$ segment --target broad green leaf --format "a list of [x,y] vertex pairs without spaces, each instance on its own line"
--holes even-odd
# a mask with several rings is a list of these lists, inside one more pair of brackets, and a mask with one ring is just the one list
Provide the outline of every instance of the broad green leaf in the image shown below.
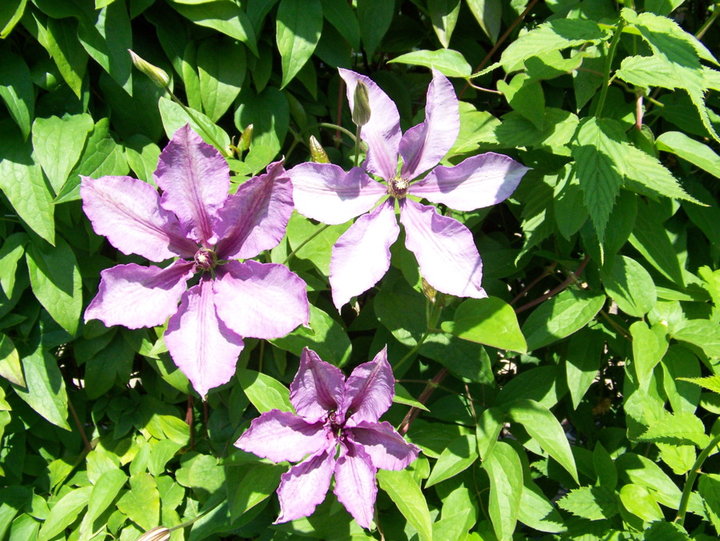
[[587,486],[572,490],[557,502],[559,507],[579,517],[587,519],[592,521],[610,518],[618,513],[617,502],[615,494],[610,490],[604,487],[591,487]]
[[668,15],[674,10],[682,4],[684,0],[646,0],[645,5],[645,9],[659,15]]
[[15,291],[16,279],[18,264],[25,252],[25,247],[29,238],[27,234],[23,232],[20,232],[9,235],[5,240],[0,249],[0,286],[8,299],[13,297]]
[[379,470],[377,474],[377,480],[381,489],[386,492],[406,519],[418,532],[420,541],[432,541],[432,519],[424,496],[420,487],[410,471],[406,470],[397,471]]
[[471,104],[462,101],[459,102],[460,120],[460,131],[456,140],[448,155],[449,156],[461,155],[478,150],[483,142],[494,141],[495,137],[495,129],[500,125],[500,121],[491,114],[484,111],[479,111]]
[[0,188],[21,219],[36,233],[41,237],[51,243],[55,242],[54,210],[50,191],[46,183],[39,165],[35,164],[31,156],[31,149],[30,144],[24,142],[20,134],[6,120],[0,126],[3,135],[3,142],[0,146]]
[[589,330],[584,330],[571,336],[566,354],[565,371],[568,388],[572,399],[573,408],[577,409],[585,394],[597,376],[601,363],[601,358],[605,345],[605,338],[601,332]]
[[708,472],[702,475],[698,483],[698,491],[703,500],[705,509],[716,531],[720,533],[720,475]]
[[227,153],[230,146],[230,138],[225,131],[214,123],[204,114],[188,108],[184,108],[168,98],[160,97],[159,108],[165,132],[168,138],[171,138],[178,129],[189,123],[193,130],[205,140],[209,144],[216,147],[221,153]]
[[153,178],[153,174],[158,162],[160,152],[160,148],[150,140],[141,135],[139,135],[125,141],[125,151],[127,162],[137,178],[150,182]]
[[456,25],[461,5],[460,0],[428,0],[428,8],[433,28],[438,39],[444,48],[448,48],[452,34]]
[[525,73],[521,73],[514,76],[509,83],[501,80],[497,82],[497,88],[505,97],[512,109],[519,113],[532,122],[535,127],[539,130],[543,130],[543,125],[545,113],[545,100],[543,90],[539,81],[532,79]]
[[199,76],[199,87],[203,110],[212,121],[217,121],[230,107],[240,92],[246,73],[246,57],[244,47],[231,41],[218,38],[210,38],[202,41],[198,47],[196,60]]
[[197,4],[191,4],[174,1],[170,2],[172,7],[189,20],[198,25],[218,31],[242,42],[257,56],[258,52],[255,32],[251,22],[246,13],[238,4],[231,0],[218,0]]
[[81,534],[88,537],[97,530],[94,526],[95,520],[111,505],[128,479],[127,475],[121,469],[110,469],[102,474],[95,482],[90,495],[88,503],[88,509],[83,519],[80,529]]
[[322,0],[322,11],[325,18],[331,25],[335,27],[342,37],[346,39],[353,49],[360,50],[360,28],[356,14],[349,3],[332,0]]
[[293,257],[310,261],[325,275],[329,274],[332,247],[338,239],[348,228],[350,224],[333,225],[317,224],[296,212],[291,215],[287,228],[287,235],[290,247],[295,253]]
[[85,486],[86,487],[77,488],[67,493],[53,505],[40,530],[38,536],[38,541],[48,541],[64,531],[68,526],[74,522],[80,513],[88,504],[93,487]]
[[280,477],[286,469],[282,466],[258,462],[254,462],[238,467],[225,467],[228,476],[227,491],[228,504],[230,516],[234,519],[238,518],[251,509],[271,496],[277,488],[280,481]]
[[566,337],[582,328],[593,319],[602,307],[605,301],[605,295],[584,290],[569,289],[544,302],[532,312],[523,325],[522,331],[527,341],[528,350],[532,351]]
[[556,508],[544,494],[538,485],[528,479],[524,479],[524,483],[521,496],[518,515],[518,521],[530,527],[543,532],[554,533],[560,533],[567,530],[562,517]]
[[25,10],[27,0],[10,0],[0,5],[0,39],[5,39],[11,32],[15,26],[21,19]]
[[224,485],[226,481],[225,470],[218,462],[217,458],[213,456],[205,454],[186,454],[182,462],[182,467],[176,471],[176,481],[183,486],[190,488],[199,488],[211,494],[216,491],[220,490]]
[[58,193],[66,182],[70,173],[82,154],[88,134],[93,130],[94,124],[91,116],[87,114],[62,117],[52,116],[48,118],[38,118],[33,122],[32,135],[34,154],[50,182],[54,192]]
[[655,443],[664,443],[672,445],[695,445],[701,449],[707,446],[710,442],[710,437],[705,433],[705,429],[701,420],[690,412],[672,413],[666,412],[662,417],[652,422],[647,429],[638,439],[645,441],[651,441]]
[[571,448],[564,430],[557,419],[549,410],[533,400],[527,399],[509,403],[506,407],[508,414],[513,421],[523,426],[530,436],[539,443],[543,450],[554,459],[570,473],[575,481],[578,482],[578,474]]
[[281,88],[285,87],[299,72],[312,55],[320,38],[323,22],[323,15],[322,4],[320,0],[280,0],[276,18],[276,43],[282,62],[282,77]]
[[657,137],[655,143],[658,150],[672,153],[679,157],[684,159],[720,179],[720,156],[707,145],[689,137],[684,132],[670,131],[664,133]]
[[478,459],[477,444],[476,439],[474,434],[460,436],[460,437],[452,441],[448,447],[442,452],[425,484],[426,489],[436,484],[452,477],[470,467]]
[[405,387],[396,382],[395,385],[395,393],[393,397],[393,403],[401,404],[413,407],[425,411],[430,411],[424,404],[415,399]]
[[51,18],[47,20],[46,35],[46,48],[53,59],[62,77],[76,96],[81,98],[83,81],[87,69],[88,55],[78,40],[77,33],[77,21],[70,19],[55,19]]
[[293,409],[289,399],[289,391],[285,385],[268,375],[248,369],[239,369],[236,376],[243,390],[252,404],[261,413],[274,409],[291,412]]
[[16,394],[28,404],[35,411],[51,423],[61,428],[70,430],[67,420],[68,410],[68,402],[65,384],[55,358],[48,352],[39,347],[33,353],[21,359],[26,384],[25,388],[14,387]]
[[492,43],[496,42],[499,35],[502,19],[502,12],[503,4],[502,0],[466,0],[467,4],[484,33],[489,37]]
[[77,332],[82,308],[82,286],[79,268],[73,250],[62,238],[58,237],[54,247],[40,242],[32,242],[27,246],[26,259],[31,285],[34,294],[53,319],[72,335]]
[[611,455],[607,451],[599,441],[597,441],[593,450],[593,465],[597,479],[597,485],[601,486],[610,490],[614,490],[617,485],[617,470]]
[[663,519],[663,514],[657,502],[650,491],[646,488],[639,485],[629,484],[622,487],[619,492],[620,499],[623,505],[629,512],[647,522],[651,522]]
[[23,513],[13,520],[8,539],[8,541],[24,541],[37,538],[40,523],[33,517],[28,514]]
[[505,442],[500,441],[496,443],[492,451],[483,461],[482,465],[488,475],[490,482],[490,487],[488,511],[493,528],[499,541],[508,541],[512,539],[518,517],[520,504],[522,499],[523,479],[522,463],[514,448]]
[[442,322],[442,329],[463,339],[487,345],[501,349],[523,352],[527,351],[527,345],[521,332],[514,309],[497,297],[490,297],[483,299],[469,299],[461,303],[456,310],[452,321]]
[[137,352],[139,341],[132,339],[126,332],[117,332],[107,345],[87,358],[83,358],[77,353],[78,359],[84,361],[85,371],[85,390],[89,399],[96,399],[106,394],[117,382],[123,384],[130,379],[133,361]]
[[615,462],[621,479],[651,489],[657,496],[657,501],[670,508],[677,509],[681,498],[681,491],[667,474],[653,461],[641,455],[627,452],[618,456]]
[[160,496],[155,479],[148,473],[142,472],[134,474],[130,478],[130,483],[131,489],[127,492],[118,500],[117,505],[118,509],[125,514],[134,522],[146,531],[158,525],[160,517]]
[[668,348],[668,342],[666,338],[667,327],[661,324],[655,324],[650,329],[644,321],[637,321],[630,326],[630,332],[632,336],[633,362],[634,371],[638,379],[638,383],[641,389],[647,390],[649,386],[654,368],[661,360]]
[[562,380],[557,365],[545,365],[524,370],[510,379],[497,395],[496,404],[501,405],[506,405],[521,399],[532,399],[544,407],[550,408],[557,404],[564,391],[560,384]]
[[357,13],[363,45],[368,57],[373,57],[384,36],[390,27],[395,11],[395,0],[357,0]]
[[[3,60],[0,64],[0,95],[13,119],[20,129],[24,139],[28,137],[31,127],[31,123],[34,113],[34,104],[35,98],[31,73],[24,59],[10,51],[7,45],[2,45],[0,49],[0,54]],[[0,6],[0,10],[6,8]]]
[[665,226],[659,217],[649,211],[648,206],[640,202],[634,228],[629,238],[631,244],[652,266],[667,278],[679,286],[684,286],[684,280],[679,259]]
[[15,385],[21,387],[26,387],[26,385],[22,370],[22,367],[19,355],[10,337],[0,333],[0,375]]
[[704,319],[692,319],[684,322],[677,328],[672,331],[671,335],[674,339],[690,343],[699,347],[709,356],[714,357],[720,356],[720,326],[715,322]]
[[631,258],[626,256],[617,256],[601,270],[601,276],[605,290],[623,312],[631,316],[642,317],[654,307],[657,297],[655,286],[651,276],[641,265]]
[[413,65],[424,66],[429,68],[436,69],[448,77],[454,77],[465,78],[471,75],[472,71],[471,67],[462,54],[455,50],[446,48],[433,51],[429,50],[423,50],[413,51],[396,57],[390,60],[389,63],[399,63]]

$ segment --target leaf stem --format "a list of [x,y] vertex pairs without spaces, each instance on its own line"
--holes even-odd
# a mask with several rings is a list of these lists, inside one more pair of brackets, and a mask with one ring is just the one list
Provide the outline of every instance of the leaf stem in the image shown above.
[[92,450],[92,446],[88,438],[81,421],[69,397],[68,398],[68,409],[73,419],[73,421],[77,428],[81,438],[83,442],[84,449],[86,453]]
[[312,240],[323,232],[330,227],[330,224],[325,224],[316,231],[306,239],[298,246],[289,253],[283,262],[284,265],[287,264],[290,259],[301,249]]
[[358,167],[359,163],[360,145],[361,126],[358,125],[356,128],[355,140],[354,151],[354,167]]
[[330,128],[343,133],[352,139],[355,144],[357,144],[357,139],[355,134],[343,127],[336,124],[330,123],[322,122],[317,124],[318,126],[326,128]]
[[590,258],[587,254],[575,271],[570,273],[564,281],[550,291],[539,297],[515,309],[516,315],[535,306],[541,303],[567,288],[571,284],[576,281],[578,276],[583,272]]
[[677,515],[674,521],[682,527],[689,503],[689,499],[696,479],[704,462],[708,457],[712,451],[720,442],[720,433],[711,440],[709,445],[704,448],[698,456],[692,468],[688,474],[683,490]]
[[605,68],[603,74],[603,80],[602,87],[595,113],[595,116],[600,117],[604,107],[610,82],[610,72],[612,68],[612,64],[622,31],[625,24],[626,23],[621,19],[616,28],[610,44],[606,59]]

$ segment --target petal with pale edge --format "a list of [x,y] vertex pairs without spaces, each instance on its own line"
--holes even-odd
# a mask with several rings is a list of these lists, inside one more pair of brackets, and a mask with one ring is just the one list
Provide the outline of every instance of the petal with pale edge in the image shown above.
[[407,131],[402,137],[399,147],[403,162],[401,177],[409,180],[413,179],[437,164],[447,153],[453,145],[459,132],[460,123],[458,101],[452,85],[448,79],[438,71],[433,70],[433,78],[428,88],[424,122],[415,126]]
[[338,409],[343,400],[345,379],[340,369],[322,360],[314,351],[304,348],[300,360],[298,371],[290,386],[290,400],[298,414],[309,421],[316,421],[327,418],[330,412]]
[[348,426],[355,426],[363,421],[376,422],[383,413],[391,406],[394,393],[394,378],[392,369],[387,359],[387,347],[384,347],[375,357],[372,361],[364,363],[356,367],[348,378],[345,385],[345,401],[342,412],[348,421]]
[[198,393],[204,398],[210,389],[226,383],[234,375],[237,359],[243,347],[242,338],[226,326],[216,313],[212,282],[203,278],[199,284],[191,288],[183,294],[180,306],[176,314],[170,318],[165,335],[165,343],[174,362],[191,382]]
[[362,82],[367,87],[371,112],[368,123],[362,126],[360,136],[368,145],[367,159],[365,165],[367,170],[385,179],[390,179],[395,176],[398,162],[398,151],[401,135],[398,110],[395,104],[379,86],[368,77],[346,69],[338,69],[339,73],[346,84],[346,91],[351,111],[354,106],[354,94],[358,82]]
[[370,528],[373,517],[374,506],[377,494],[376,471],[371,459],[361,448],[347,441],[347,445],[342,445],[340,456],[335,467],[335,486],[333,490],[338,499],[361,527]]
[[471,232],[465,226],[454,219],[440,215],[435,208],[419,204],[406,198],[402,203],[400,220],[406,231],[406,247],[414,253],[419,264],[421,274],[432,287],[444,293],[462,297],[483,298],[487,296],[481,285],[482,279],[482,263]]
[[385,186],[372,179],[361,169],[356,167],[347,172],[332,163],[301,163],[287,172],[292,180],[295,208],[305,216],[329,224],[341,224],[371,209],[378,200],[387,190]]
[[444,204],[451,208],[462,211],[470,211],[496,204],[504,200],[513,193],[523,176],[529,169],[510,157],[495,153],[489,152],[471,157],[452,167],[438,166],[421,181],[410,186],[409,193],[425,198],[432,202]]
[[328,442],[327,429],[322,423],[311,424],[294,414],[277,410],[270,410],[253,420],[249,429],[236,441],[235,446],[245,451],[276,462],[286,461],[297,462],[309,455],[314,454],[326,447]]
[[216,149],[205,142],[186,124],[176,131],[169,143],[160,154],[154,177],[157,184],[164,192],[161,201],[164,208],[175,213],[183,225],[189,229],[194,239],[205,244],[215,244],[217,238],[213,232],[216,211],[224,202],[227,196],[229,187],[229,168],[227,163]]
[[292,186],[281,162],[275,162],[267,166],[267,173],[253,178],[241,185],[235,194],[229,196],[222,208],[218,212],[219,220],[216,230],[220,239],[216,248],[217,254],[221,259],[250,258],[277,245],[285,234],[287,224],[293,209]]
[[277,490],[281,512],[275,523],[282,523],[311,515],[315,509],[324,499],[329,487],[335,465],[334,446],[298,464],[282,475],[280,484]]
[[241,336],[267,339],[278,338],[284,336],[300,325],[306,325],[309,320],[309,307],[305,282],[283,265],[277,264],[265,264],[250,260],[242,263],[234,261],[222,266],[214,283],[215,301],[218,316],[228,327]]
[[120,325],[133,329],[144,327],[150,327],[162,324],[177,311],[179,300],[186,288],[186,281],[193,275],[193,262],[178,260],[168,267],[163,269],[155,266],[146,267],[135,264],[118,265],[102,271],[98,292],[87,308],[84,315],[85,320],[98,319],[107,326]]
[[390,248],[400,234],[394,210],[394,199],[389,199],[370,213],[362,216],[341,236],[333,247],[331,260],[329,281],[332,289],[332,296],[335,306],[339,309],[353,297],[362,293],[372,287],[382,278],[389,268],[391,259]]
[[125,254],[136,254],[157,262],[179,255],[193,255],[195,245],[182,234],[180,224],[175,216],[160,206],[160,198],[156,189],[143,181],[129,177],[117,176],[107,176],[96,179],[82,177],[80,191],[83,202],[83,210],[90,220],[96,233],[105,236],[113,246]]
[[362,447],[365,452],[371,457],[373,465],[378,469],[395,470],[401,470],[405,468],[417,458],[419,452],[419,448],[405,441],[403,437],[388,422],[376,423],[363,422],[354,427],[347,428],[346,432],[354,443]]

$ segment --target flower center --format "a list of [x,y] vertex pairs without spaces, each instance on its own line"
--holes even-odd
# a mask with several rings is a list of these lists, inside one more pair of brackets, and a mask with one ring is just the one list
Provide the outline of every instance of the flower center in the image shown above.
[[198,270],[202,272],[209,271],[215,267],[217,263],[217,257],[214,251],[210,249],[205,247],[200,247],[194,256],[194,261]]
[[388,182],[387,193],[397,199],[402,199],[406,196],[409,183],[406,179],[399,177],[395,177]]

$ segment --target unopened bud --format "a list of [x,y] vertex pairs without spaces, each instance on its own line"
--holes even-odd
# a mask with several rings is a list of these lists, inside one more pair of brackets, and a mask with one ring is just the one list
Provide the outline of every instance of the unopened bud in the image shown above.
[[369,96],[367,86],[363,83],[359,81],[355,87],[354,96],[354,104],[352,112],[352,121],[358,126],[364,126],[370,120],[371,112],[369,101]]
[[134,67],[151,79],[156,85],[164,89],[168,87],[170,82],[170,79],[167,73],[162,69],[148,62],[142,58],[133,51],[128,48]]
[[330,163],[329,157],[324,149],[318,140],[312,135],[311,135],[309,139],[309,146],[311,157],[311,162],[322,163]]
[[152,529],[145,533],[136,540],[138,541],[166,541],[170,539],[171,531],[165,527],[160,526]]
[[437,290],[430,285],[424,278],[421,278],[421,284],[423,293],[428,300],[433,304],[435,303],[437,295]]
[[238,149],[243,152],[248,150],[252,141],[253,135],[253,131],[254,127],[253,124],[249,124],[243,131],[240,138],[238,145]]

